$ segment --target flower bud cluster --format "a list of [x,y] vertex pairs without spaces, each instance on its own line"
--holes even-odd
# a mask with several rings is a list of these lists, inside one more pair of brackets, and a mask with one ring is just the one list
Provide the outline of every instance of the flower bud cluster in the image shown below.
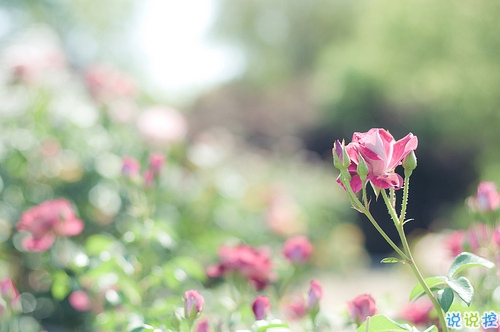
[[122,168],[122,175],[134,183],[142,183],[145,188],[151,187],[155,180],[159,178],[162,168],[165,162],[166,158],[163,154],[159,153],[152,153],[149,157],[148,164],[148,168],[144,172],[141,177],[140,171],[141,167],[139,162],[135,158],[128,156],[123,157]]

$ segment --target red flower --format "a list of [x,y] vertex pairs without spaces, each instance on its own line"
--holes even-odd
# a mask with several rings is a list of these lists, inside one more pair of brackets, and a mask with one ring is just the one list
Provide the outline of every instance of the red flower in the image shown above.
[[287,240],[284,244],[282,252],[285,257],[292,263],[297,263],[301,264],[306,262],[312,254],[313,248],[312,244],[306,236],[297,236]]
[[[353,191],[358,193],[362,188],[361,180],[357,172],[357,168],[361,155],[368,167],[367,179],[375,186],[379,188],[386,189],[391,188],[400,189],[403,184],[403,180],[401,176],[394,172],[396,166],[401,165],[403,160],[406,156],[417,148],[418,142],[417,137],[410,133],[399,141],[395,141],[394,137],[386,130],[378,128],[372,128],[367,133],[354,132],[351,142],[345,148],[349,156],[351,163],[348,169],[351,176],[351,180],[350,184]],[[333,153],[338,155],[340,153],[334,148]],[[342,185],[339,177],[336,181]]]
[[367,317],[375,315],[377,311],[376,305],[374,299],[370,295],[366,294],[362,294],[347,303],[348,310],[352,322],[358,325],[363,323]]
[[257,290],[263,290],[271,281],[273,273],[272,270],[272,263],[269,255],[266,250],[254,248],[246,245],[239,245],[235,247],[230,247],[224,246],[219,249],[218,254],[220,262],[218,265],[211,266],[207,269],[207,275],[212,278],[231,273],[236,273],[242,276],[252,283]]
[[47,201],[37,206],[33,207],[21,215],[20,220],[17,226],[17,231],[26,231],[30,233],[23,241],[23,245],[27,251],[46,251],[51,247],[57,237],[67,237],[79,234],[84,229],[84,224],[81,220],[77,218],[75,213],[70,203],[66,199],[60,199]]

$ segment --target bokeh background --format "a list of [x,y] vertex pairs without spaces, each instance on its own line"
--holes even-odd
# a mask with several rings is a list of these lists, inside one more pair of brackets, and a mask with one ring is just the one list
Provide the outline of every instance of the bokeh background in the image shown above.
[[[483,1],[456,4],[445,1],[395,2],[391,1],[209,0],[99,0],[3,0],[0,4],[0,215],[3,266],[16,275],[37,275],[20,279],[26,292],[24,301],[34,307],[26,312],[38,321],[68,324],[92,324],[66,307],[69,314],[57,309],[40,270],[36,257],[15,265],[15,225],[22,211],[49,198],[68,197],[79,209],[79,216],[87,222],[86,235],[105,232],[117,237],[126,233],[131,217],[119,181],[122,155],[132,155],[144,162],[150,152],[161,151],[168,155],[167,176],[156,198],[158,219],[170,220],[159,245],[168,250],[149,264],[160,264],[171,256],[175,242],[175,257],[197,257],[204,266],[216,257],[215,248],[223,242],[240,240],[277,247],[288,235],[307,234],[316,247],[313,270],[341,273],[377,262],[390,251],[368,222],[349,207],[348,200],[335,182],[338,172],[332,165],[331,150],[334,139],[351,140],[352,133],[378,127],[388,129],[397,140],[410,132],[419,137],[418,168],[413,172],[408,216],[415,219],[407,230],[416,237],[431,231],[459,228],[467,222],[463,200],[474,192],[481,179],[500,183],[500,134],[500,34],[500,3]],[[137,125],[140,114],[154,105],[167,105],[180,111],[188,126],[184,140],[167,146],[151,143]],[[97,96],[88,82],[89,69],[105,63],[108,76],[117,75],[120,87],[111,94]],[[383,207],[374,202],[373,210],[394,238]],[[199,266],[190,269],[198,283],[202,280]],[[171,277],[169,288],[181,287],[178,279]]]

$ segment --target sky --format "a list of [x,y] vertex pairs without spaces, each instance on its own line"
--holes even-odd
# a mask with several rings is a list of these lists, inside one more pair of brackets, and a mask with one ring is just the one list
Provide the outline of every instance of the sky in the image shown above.
[[236,50],[216,44],[208,39],[207,32],[215,17],[216,12],[217,0],[146,0],[139,15],[138,26],[138,35],[141,51],[145,59],[144,67],[151,83],[156,89],[164,91],[172,98],[188,99],[213,86],[234,77],[242,68],[242,59]]

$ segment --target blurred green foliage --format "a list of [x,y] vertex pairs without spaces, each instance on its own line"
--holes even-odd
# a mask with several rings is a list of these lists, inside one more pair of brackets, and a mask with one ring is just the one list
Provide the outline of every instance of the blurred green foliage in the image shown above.
[[[245,243],[254,246],[267,246],[273,255],[277,275],[295,276],[298,284],[316,269],[344,271],[362,266],[366,259],[362,245],[363,239],[356,227],[349,225],[352,213],[330,167],[312,162],[303,150],[276,153],[259,151],[228,130],[215,129],[197,132],[167,143],[151,141],[156,123],[150,123],[149,132],[141,129],[141,116],[157,104],[143,93],[132,78],[113,67],[90,74],[94,68],[73,66],[60,43],[60,35],[50,27],[51,21],[48,26],[35,25],[13,32],[13,36],[4,39],[0,56],[0,94],[3,102],[0,108],[0,252],[1,278],[11,277],[21,293],[22,313],[18,318],[23,331],[37,331],[42,328],[74,331],[127,330],[145,323],[167,329],[179,322],[178,313],[182,311],[184,290],[199,288],[214,307],[207,310],[215,321],[225,319],[227,286],[219,280],[207,280],[205,269],[217,260],[217,249],[224,244]],[[35,205],[61,197],[68,199],[85,225],[83,232],[76,236],[58,239],[47,252],[29,252],[22,246],[23,233],[15,231],[20,215]],[[302,273],[293,275],[292,268],[282,257],[281,248],[286,239],[297,234],[306,234],[315,245],[315,257]],[[152,183],[146,182],[144,170],[148,168],[148,157],[153,153],[162,153],[167,160],[161,174]],[[133,156],[142,166],[139,178],[130,179],[122,174],[123,156]],[[92,310],[77,311],[70,303],[70,295],[83,290],[90,296]],[[79,3],[56,9],[47,2],[26,5],[57,11],[78,10]],[[234,319],[234,325],[251,325],[253,318],[248,306],[242,319]],[[284,281],[279,279],[270,287],[278,289]],[[162,132],[177,128],[161,128]]]
[[[354,214],[335,179],[330,162],[322,164],[300,149],[283,149],[277,144],[269,151],[262,151],[247,142],[262,131],[242,135],[218,129],[191,131],[186,139],[169,146],[151,146],[142,138],[134,121],[117,122],[113,103],[95,99],[84,84],[85,67],[98,59],[112,60],[123,68],[135,66],[128,37],[133,31],[133,16],[140,4],[133,1],[4,0],[1,6],[9,18],[9,33],[0,40],[3,55],[27,29],[41,34],[35,44],[46,41],[62,48],[66,63],[31,83],[13,75],[13,69],[2,63],[0,95],[3,102],[0,108],[0,261],[3,273],[12,276],[23,294],[25,322],[35,330],[41,325],[91,330],[95,325],[107,330],[124,329],[131,321],[158,324],[169,321],[182,306],[182,293],[189,288],[204,288],[207,299],[225,298],[225,285],[205,279],[204,268],[216,259],[217,248],[224,243],[244,243],[269,246],[278,257],[283,240],[295,233],[307,233],[317,249],[311,265],[302,277],[318,268],[345,271],[366,263],[362,236],[352,222]],[[479,177],[500,183],[497,127],[500,123],[499,100],[497,96],[500,39],[497,30],[500,4],[483,1],[456,5],[443,1],[426,1],[416,3],[282,0],[248,1],[220,0],[212,36],[242,50],[248,69],[240,78],[199,99],[198,113],[211,95],[228,101],[227,114],[243,111],[261,116],[252,125],[295,137],[307,130],[320,136],[321,145],[309,147],[322,154],[328,153],[334,138],[350,139],[352,132],[377,127],[388,128],[397,139],[410,131],[419,137],[419,166],[415,172],[426,176],[415,184],[412,198],[429,196],[433,203],[427,202],[424,223],[449,215],[433,213],[444,207],[448,214],[476,187]],[[68,197],[87,226],[82,234],[58,242],[49,255],[23,252],[15,227],[21,213],[31,207],[56,197]],[[167,156],[168,163],[153,189],[127,182],[120,174],[122,157],[130,154],[146,166],[149,154],[158,150]],[[84,287],[102,307],[99,314],[76,312],[68,303],[67,294]],[[259,114],[248,100],[266,103],[279,114],[279,106],[292,102],[305,117],[288,116],[285,111],[269,125],[266,110]],[[157,102],[141,91],[130,103],[138,113]],[[270,221],[271,211],[292,222],[283,229]],[[239,93],[233,100],[230,94],[216,94],[223,90]],[[278,267],[285,275],[287,267],[282,261]],[[196,122],[196,112],[184,114]],[[447,182],[431,181],[431,175]]]
[[463,203],[463,197],[471,193],[481,179],[499,181],[498,168],[499,161],[497,128],[500,123],[499,102],[495,91],[498,81],[500,38],[497,33],[499,4],[484,1],[457,6],[444,1],[427,1],[415,3],[370,2],[366,1],[348,2],[335,0],[318,2],[276,1],[244,2],[222,1],[213,34],[225,42],[241,45],[247,59],[247,72],[231,85],[244,85],[250,90],[280,91],[283,95],[294,91],[288,87],[299,81],[312,107],[302,111],[318,115],[316,122],[303,123],[309,147],[328,158],[333,139],[344,138],[349,141],[353,132],[376,127],[387,128],[396,138],[412,132],[419,137],[419,167],[415,174],[422,189],[417,189],[416,196],[430,196],[425,204],[420,204],[418,210],[433,210],[425,215],[417,215],[427,224],[436,219],[445,220],[451,212]]

